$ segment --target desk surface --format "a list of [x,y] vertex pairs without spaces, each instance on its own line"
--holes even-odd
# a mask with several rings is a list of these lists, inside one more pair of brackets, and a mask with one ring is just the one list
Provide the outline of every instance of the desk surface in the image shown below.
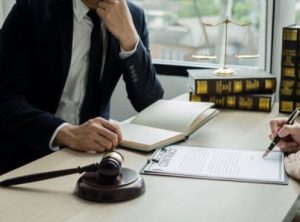
[[[289,178],[289,185],[278,185],[223,181],[155,176],[143,176],[146,186],[146,192],[140,197],[130,201],[110,204],[94,203],[80,199],[73,194],[76,182],[80,175],[77,174],[54,179],[16,186],[11,188],[0,188],[0,221],[28,221],[33,222],[50,221],[137,221],[232,221],[289,221],[294,215],[300,190],[300,184]],[[278,116],[278,107],[275,106],[272,113],[233,111],[223,111],[193,134],[185,144],[190,144],[228,148],[264,150],[269,143],[269,120],[273,117]],[[38,160],[0,177],[0,180],[14,176],[19,176],[24,174],[75,167],[79,165],[86,165],[100,160],[102,155],[80,153],[65,149]],[[141,153],[128,150],[121,150],[125,158],[125,166],[140,171],[150,154]]]

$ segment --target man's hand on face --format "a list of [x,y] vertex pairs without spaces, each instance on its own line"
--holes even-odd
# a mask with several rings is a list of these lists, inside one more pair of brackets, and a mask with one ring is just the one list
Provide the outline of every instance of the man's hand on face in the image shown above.
[[136,30],[130,13],[127,5],[126,0],[100,0],[97,10],[98,15],[100,16],[104,24],[107,28],[119,41],[122,49],[129,51],[133,50],[138,40],[138,35]]

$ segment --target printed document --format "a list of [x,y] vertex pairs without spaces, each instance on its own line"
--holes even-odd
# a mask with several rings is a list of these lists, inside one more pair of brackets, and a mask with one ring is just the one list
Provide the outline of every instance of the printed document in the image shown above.
[[142,171],[143,174],[150,174],[189,177],[226,180],[242,181],[268,183],[287,184],[287,177],[284,169],[283,158],[283,153],[274,151],[269,153],[269,154],[266,158],[262,158],[264,151],[256,150],[242,150],[228,149],[194,146],[172,145],[160,149],[155,152]]

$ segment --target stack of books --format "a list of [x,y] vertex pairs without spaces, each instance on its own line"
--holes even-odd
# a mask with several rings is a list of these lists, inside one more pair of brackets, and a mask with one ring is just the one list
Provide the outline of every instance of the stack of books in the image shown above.
[[300,25],[292,25],[283,28],[282,49],[281,72],[281,78],[279,94],[279,111],[283,113],[289,113],[293,111],[296,107],[300,107],[300,72],[299,68],[300,64]]
[[248,69],[241,69],[237,71],[236,75],[228,76],[221,76],[213,74],[213,69],[191,69],[187,71],[189,75],[189,81],[188,83],[191,90],[190,93],[190,101],[209,102],[215,103],[215,108],[221,108],[242,110],[270,112],[271,111],[275,101],[276,81],[276,77],[262,70]]

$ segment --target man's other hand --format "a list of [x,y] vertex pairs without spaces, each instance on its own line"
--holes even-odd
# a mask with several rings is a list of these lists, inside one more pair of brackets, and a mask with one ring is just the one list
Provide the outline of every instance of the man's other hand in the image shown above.
[[107,120],[99,117],[91,119],[84,123],[78,126],[69,124],[60,129],[54,141],[54,145],[55,144],[63,145],[69,148],[79,151],[84,151],[91,152],[89,151],[103,152],[107,150],[110,150],[118,145],[122,140],[122,134],[120,129],[118,125]]

